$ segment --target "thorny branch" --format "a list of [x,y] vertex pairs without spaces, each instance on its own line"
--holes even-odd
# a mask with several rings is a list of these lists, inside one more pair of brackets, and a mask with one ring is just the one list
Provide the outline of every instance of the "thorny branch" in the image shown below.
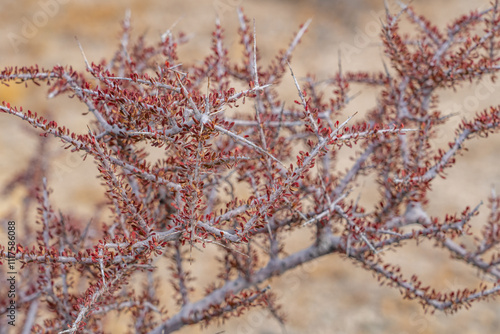
[[[69,215],[55,215],[46,178],[30,196],[38,201],[39,233],[27,233],[11,253],[0,244],[0,258],[3,264],[10,255],[23,264],[20,309],[26,310],[26,332],[93,333],[102,331],[105,317],[113,312],[129,312],[132,329],[141,333],[169,333],[188,325],[236,316],[253,307],[267,306],[277,318],[282,319],[271,288],[265,286],[269,279],[322,256],[337,254],[348,257],[377,275],[384,283],[398,288],[406,298],[418,298],[427,309],[450,311],[500,293],[498,282],[443,294],[421,283],[416,275],[405,279],[397,266],[383,260],[384,251],[427,238],[454,257],[497,281],[500,277],[500,201],[493,188],[489,203],[491,213],[480,234],[474,236],[474,246],[465,246],[460,239],[472,235],[470,226],[480,207],[428,218],[424,208],[430,199],[432,182],[454,164],[472,137],[485,138],[500,128],[500,108],[493,106],[463,120],[456,130],[455,140],[442,149],[433,142],[436,131],[450,118],[439,110],[439,93],[500,72],[498,53],[500,20],[496,2],[488,9],[462,16],[442,31],[407,5],[394,15],[387,11],[381,34],[387,65],[381,73],[344,72],[339,61],[339,72],[323,81],[310,75],[301,82],[292,71],[291,56],[312,21],[308,20],[288,45],[266,68],[260,61],[254,25],[238,10],[240,41],[244,50],[240,60],[230,59],[224,43],[224,31],[217,20],[210,54],[198,65],[184,65],[177,57],[176,48],[187,39],[168,30],[157,45],[149,46],[142,38],[134,43],[130,34],[130,14],[126,16],[117,52],[109,63],[90,63],[83,52],[87,74],[60,65],[48,70],[37,67],[5,68],[0,74],[0,83],[48,83],[49,97],[74,96],[86,106],[92,119],[85,134],[78,134],[31,111],[3,102],[0,111],[17,117],[42,132],[42,137],[56,137],[72,152],[95,160],[111,215],[89,223]],[[218,277],[203,291],[193,283],[191,247],[208,246],[220,251]],[[352,85],[374,86],[380,90],[376,105],[365,113],[350,109]],[[309,246],[289,255],[284,252],[287,231],[299,229],[313,231],[315,238]],[[353,195],[364,175],[377,180],[379,199],[373,206],[365,206]],[[8,185],[32,188],[36,175],[46,173],[47,158],[42,154],[39,169],[32,166]],[[282,99],[276,89],[283,80],[292,80],[297,88],[297,100],[291,103]],[[178,309],[167,310],[155,291],[170,283]],[[350,150],[352,161],[346,171],[337,166],[340,150]],[[415,26],[415,35],[402,35],[398,25],[406,17]],[[131,279],[146,277],[142,294],[128,286]],[[169,267],[169,281],[160,276],[158,267]],[[52,314],[42,323],[36,315],[41,311]],[[161,158],[152,159],[152,149],[163,149]],[[246,88],[236,92],[235,83]]]

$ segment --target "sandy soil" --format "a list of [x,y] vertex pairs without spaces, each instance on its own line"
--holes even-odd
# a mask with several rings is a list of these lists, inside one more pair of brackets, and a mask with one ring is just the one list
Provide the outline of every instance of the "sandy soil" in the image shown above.
[[[367,0],[312,1],[216,0],[187,0],[101,1],[93,0],[74,2],[59,0],[22,1],[2,0],[0,4],[0,66],[35,64],[48,67],[57,64],[71,64],[80,69],[84,69],[83,60],[74,37],[80,41],[88,58],[97,61],[111,56],[118,41],[120,22],[127,8],[131,8],[134,35],[146,33],[149,40],[155,39],[178,20],[175,29],[192,34],[192,43],[180,49],[181,59],[192,61],[208,53],[210,37],[216,14],[220,16],[227,33],[232,53],[237,51],[235,6],[243,5],[248,16],[255,18],[258,44],[262,52],[262,62],[268,62],[278,49],[285,47],[300,24],[313,17],[312,26],[296,52],[292,64],[298,77],[310,72],[324,79],[338,70],[338,50],[342,43],[357,46],[360,52],[342,62],[345,70],[370,70],[382,68],[380,47],[371,30],[379,24],[383,1]],[[473,305],[472,309],[451,316],[425,314],[416,301],[403,301],[397,290],[379,286],[370,274],[338,256],[328,256],[270,282],[278,293],[288,318],[285,328],[287,333],[471,333],[498,333],[500,304],[494,301]],[[436,182],[431,196],[432,200],[427,209],[430,214],[441,217],[443,212],[454,212],[486,200],[492,184],[499,190],[500,170],[500,141],[498,136],[491,136],[487,142],[471,142],[467,153],[460,159],[447,180]],[[88,210],[101,192],[92,162],[83,162],[63,150],[55,140],[51,147],[55,170],[51,176],[54,202],[64,211],[69,209],[89,219],[93,214]],[[446,253],[426,245],[420,249],[410,244],[400,253],[387,254],[406,271],[416,270],[425,282],[446,291],[476,284],[474,273],[460,263],[450,262]],[[44,113],[49,113],[58,121],[77,131],[86,131],[86,119],[81,114],[84,110],[76,101],[46,100],[43,87],[24,89],[22,85],[9,88],[0,87],[0,99]],[[0,114],[0,182],[4,182],[28,158],[35,148],[35,142],[22,122]],[[182,329],[179,333],[283,333],[283,328],[264,311],[257,310],[243,317],[202,330],[196,327]],[[414,5],[418,12],[443,26],[449,20],[472,9],[486,6],[488,1],[449,0],[445,1],[415,0]],[[460,116],[451,121],[451,126],[478,109],[466,106],[464,97],[473,94],[474,87],[443,96],[443,105],[451,107],[454,102],[465,106]],[[215,250],[208,250],[198,256],[200,261],[193,265],[193,273],[211,274]],[[14,193],[8,201],[0,204],[2,216],[8,211],[17,216],[22,193]],[[370,91],[361,91],[361,97],[354,102],[352,110],[363,110],[372,106],[374,101]],[[306,244],[309,237],[297,233],[290,236],[290,249]],[[499,102],[494,93],[479,102],[478,108]],[[451,127],[440,135],[439,141],[445,143],[454,136]],[[285,94],[295,100],[293,84],[285,81]],[[107,328],[116,334],[125,330],[116,321]],[[485,220],[483,214],[475,220],[479,225]],[[370,38],[366,45],[363,39],[366,35]],[[25,27],[36,23],[30,31]]]

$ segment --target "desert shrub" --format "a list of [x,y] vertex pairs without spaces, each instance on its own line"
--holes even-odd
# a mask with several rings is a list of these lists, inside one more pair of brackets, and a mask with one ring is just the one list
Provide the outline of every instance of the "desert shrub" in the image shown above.
[[[112,60],[95,63],[86,60],[86,74],[73,70],[70,66],[6,68],[0,74],[2,84],[49,85],[48,97],[71,96],[85,105],[91,120],[86,133],[75,133],[66,127],[5,101],[0,108],[3,113],[17,117],[40,131],[40,148],[29,164],[4,187],[4,195],[19,186],[29,190],[25,206],[37,202],[38,229],[30,233],[18,232],[23,224],[6,217],[7,242],[1,245],[2,271],[15,283],[1,287],[2,297],[14,292],[15,298],[0,298],[3,317],[11,322],[13,300],[22,317],[24,327],[36,333],[73,332],[101,333],[107,314],[125,311],[130,317],[131,330],[142,333],[172,332],[182,327],[237,316],[254,307],[265,307],[281,321],[283,316],[268,280],[325,255],[340,255],[374,273],[381,282],[400,290],[404,298],[418,299],[425,309],[451,312],[498,294],[499,199],[493,190],[489,200],[490,214],[480,233],[471,233],[471,220],[479,213],[480,204],[434,218],[425,212],[433,183],[451,169],[472,138],[484,138],[499,129],[499,107],[493,106],[460,123],[451,142],[442,148],[434,139],[452,115],[441,112],[440,97],[444,92],[485,80],[495,81],[499,65],[499,20],[496,2],[490,9],[466,14],[441,30],[406,6],[396,14],[387,13],[380,35],[387,64],[375,73],[340,71],[323,82],[310,75],[299,81],[292,72],[291,55],[306,31],[308,24],[301,26],[286,50],[281,51],[267,67],[260,66],[253,26],[240,10],[240,37],[243,53],[239,60],[228,56],[222,27],[216,23],[210,54],[200,63],[184,64],[176,54],[177,46],[188,41],[184,34],[165,33],[157,44],[151,46],[142,38],[129,42],[129,20],[124,20],[122,40]],[[53,136],[73,153],[95,161],[111,216],[87,223],[69,213],[61,213],[51,199],[46,173],[51,168],[43,144]],[[416,275],[404,276],[398,266],[382,257],[385,252],[421,240],[431,240],[436,249],[448,251],[453,261],[461,261],[481,272],[481,285],[444,293],[422,283]],[[193,249],[213,247],[219,251],[217,277],[207,286],[199,286],[190,270]],[[374,87],[379,95],[370,110],[359,112],[350,108],[352,84]],[[288,232],[299,230],[314,236],[309,246],[289,254],[284,249]],[[377,197],[375,204],[366,208],[353,193],[367,177],[375,181]],[[286,101],[276,90],[285,78],[293,78],[297,88],[296,101]],[[339,154],[347,150],[353,158],[346,171],[339,163]],[[413,34],[402,34],[398,25],[402,19],[413,25]],[[159,263],[168,263],[169,278],[162,277],[157,271]],[[168,309],[164,293],[170,287],[175,306]],[[144,282],[137,291],[129,283],[134,279]]]

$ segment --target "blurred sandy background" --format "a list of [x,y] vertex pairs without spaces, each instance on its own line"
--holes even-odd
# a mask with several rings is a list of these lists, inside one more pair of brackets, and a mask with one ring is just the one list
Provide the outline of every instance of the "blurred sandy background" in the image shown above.
[[[178,21],[174,30],[189,33],[193,41],[179,49],[181,61],[188,63],[208,54],[215,17],[218,13],[226,30],[228,48],[235,53],[237,49],[237,27],[236,6],[243,5],[248,16],[255,19],[258,46],[262,52],[262,63],[266,64],[279,49],[285,48],[300,24],[312,17],[310,29],[295,53],[292,64],[297,77],[304,76],[307,72],[316,73],[319,78],[327,78],[337,70],[339,46],[346,45],[358,47],[359,53],[342,60],[344,70],[365,70],[382,69],[381,50],[372,29],[380,25],[379,18],[383,9],[382,0],[303,1],[225,0],[64,1],[50,0],[29,1],[0,0],[0,67],[33,64],[50,67],[56,64],[70,64],[79,69],[84,69],[83,60],[74,37],[78,37],[89,59],[95,61],[111,57],[118,43],[121,21],[127,8],[131,8],[133,36],[144,33],[151,42]],[[387,287],[380,287],[369,273],[336,256],[328,256],[272,281],[271,285],[281,298],[288,320],[285,326],[287,333],[497,333],[500,325],[500,303],[494,301],[477,304],[452,316],[425,314],[416,301],[403,301],[398,291]],[[486,200],[492,185],[500,192],[500,142],[497,134],[480,143],[474,141],[469,144],[470,151],[461,158],[446,180],[435,181],[428,210],[429,214],[442,217],[443,212],[455,212]],[[54,191],[52,199],[62,211],[74,211],[88,219],[93,216],[89,209],[101,192],[93,164],[89,159],[85,162],[61,148],[57,141],[52,140],[50,152],[54,165],[49,180]],[[431,284],[444,291],[476,285],[473,272],[460,263],[450,262],[446,253],[426,246],[419,250],[411,243],[400,253],[387,255],[403,266],[404,272],[417,271],[425,284]],[[59,98],[54,101],[45,99],[45,86],[26,89],[22,86],[0,87],[0,99],[43,113],[49,112],[52,118],[78,132],[86,131],[87,118],[80,114],[86,110],[74,100]],[[19,119],[0,114],[0,180],[2,184],[24,163],[36,147],[31,132]],[[282,327],[264,311],[258,310],[243,317],[201,330],[199,326],[183,328],[179,333],[282,333]],[[451,0],[447,1],[415,0],[413,4],[417,11],[443,27],[447,21],[476,8],[485,7],[489,1]],[[441,97],[444,109],[459,105],[461,115],[452,119],[451,125],[482,107],[498,103],[498,91],[476,101],[465,97],[475,95],[474,87]],[[373,95],[368,90],[357,87],[352,92],[362,92],[349,109],[363,111],[374,105]],[[16,191],[8,200],[0,204],[1,214],[19,215],[19,203],[24,194]],[[210,250],[198,256],[203,260],[193,266],[193,273],[207,275],[213,267],[213,254]],[[301,248],[309,241],[309,236],[295,234],[290,237],[289,250]],[[291,80],[284,82],[285,94],[294,99],[296,94]],[[444,143],[453,138],[453,130],[442,132],[437,142]],[[485,219],[486,205],[474,222],[479,226]],[[114,323],[107,329],[117,334],[125,329]],[[373,191],[368,183],[365,189],[368,202]],[[38,24],[34,30],[26,30],[26,24]]]

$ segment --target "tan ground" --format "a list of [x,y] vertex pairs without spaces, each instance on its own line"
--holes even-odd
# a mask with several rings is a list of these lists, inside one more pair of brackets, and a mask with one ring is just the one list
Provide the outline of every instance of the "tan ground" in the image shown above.
[[[214,0],[74,1],[51,0],[29,1],[1,0],[0,5],[0,66],[35,64],[50,66],[57,64],[71,64],[83,70],[83,61],[74,38],[78,37],[89,59],[97,61],[103,57],[110,57],[117,43],[120,22],[127,8],[131,8],[134,35],[146,32],[151,41],[179,20],[175,28],[192,34],[193,42],[180,50],[181,58],[190,61],[207,54],[214,20],[218,12],[226,29],[232,52],[237,50],[234,34],[236,22],[235,6],[243,4],[249,17],[255,17],[258,43],[265,64],[278,49],[285,47],[300,24],[313,17],[312,26],[295,54],[292,65],[298,78],[310,71],[325,79],[337,69],[337,51],[341,43],[355,44],[379,22],[377,18],[382,8],[382,1],[366,0],[314,1]],[[281,297],[284,311],[288,314],[287,333],[426,333],[497,333],[500,322],[500,302],[475,304],[470,311],[463,310],[452,316],[424,314],[416,301],[403,301],[397,290],[379,286],[369,273],[336,256],[329,256],[272,281],[272,287]],[[443,211],[454,212],[486,200],[492,185],[500,192],[500,142],[497,134],[486,141],[470,143],[468,154],[461,158],[447,180],[436,181],[427,212],[440,217]],[[65,151],[54,141],[51,152],[56,169],[50,179],[54,190],[53,201],[63,210],[73,210],[88,218],[92,216],[89,208],[100,192],[92,161],[83,162]],[[475,284],[474,273],[459,263],[449,263],[447,253],[427,247],[419,249],[410,245],[402,253],[388,254],[407,271],[416,270],[425,282],[446,291]],[[53,110],[52,117],[76,131],[86,131],[86,119],[79,114],[84,110],[74,99],[61,104],[62,98],[52,102],[44,98],[44,87],[25,90],[22,86],[0,87],[0,99],[40,112]],[[22,122],[0,114],[0,182],[4,182],[24,162],[34,149],[34,142]],[[282,333],[282,327],[265,312],[256,310],[245,317],[232,320],[223,325],[201,330],[197,327],[185,328],[180,333]],[[415,0],[414,5],[419,12],[443,26],[447,21],[471,9],[487,6],[488,1],[431,1]],[[374,37],[359,54],[342,61],[345,70],[381,69],[381,51]],[[8,33],[22,35],[25,22],[40,23],[23,44],[14,45]],[[195,273],[211,272],[213,251],[207,250],[193,267]],[[443,105],[462,104],[473,91],[465,89],[454,95],[448,94],[442,98]],[[374,105],[369,90],[362,93],[350,110],[363,110]],[[1,212],[15,211],[23,194],[15,192],[9,201],[0,205]],[[308,236],[292,235],[289,249],[300,247],[308,241]],[[481,106],[498,103],[497,92],[480,101]],[[50,17],[44,23],[42,14],[46,3],[56,4],[49,8]],[[290,99],[295,99],[292,81],[284,82]],[[453,137],[452,130],[442,132],[440,140],[444,143]],[[107,328],[117,334],[124,329],[114,323]],[[481,225],[484,214],[474,221]],[[455,125],[465,113],[451,121]]]

